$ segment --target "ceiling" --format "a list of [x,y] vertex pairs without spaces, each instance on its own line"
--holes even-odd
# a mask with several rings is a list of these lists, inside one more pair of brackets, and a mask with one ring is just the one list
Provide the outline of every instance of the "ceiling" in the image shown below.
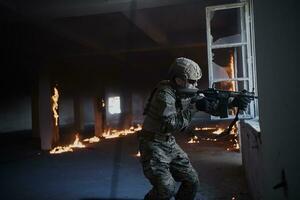
[[[163,78],[169,65],[175,57],[184,56],[191,58],[203,66],[204,73],[207,72],[205,6],[237,2],[233,0],[29,0],[25,1],[19,0],[0,0],[1,30],[2,34],[1,41],[4,54],[4,64],[7,68],[7,74],[13,75],[26,82],[30,82],[33,74],[43,68],[57,74],[62,79],[73,81],[78,80],[87,81],[83,77],[90,76],[89,80],[96,84],[99,79],[108,81],[114,79],[122,80],[126,82],[135,81],[153,82],[153,80]],[[221,34],[227,34],[231,31],[223,26],[221,20],[218,24]],[[140,72],[148,75],[142,77]],[[203,82],[208,82],[204,78]]]

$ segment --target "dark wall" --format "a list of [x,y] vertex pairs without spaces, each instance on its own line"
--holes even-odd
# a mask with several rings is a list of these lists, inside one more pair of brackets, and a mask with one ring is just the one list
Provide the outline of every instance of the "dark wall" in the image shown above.
[[[300,199],[299,184],[300,173],[299,172],[300,165],[299,156],[299,145],[300,137],[298,128],[300,119],[299,114],[300,81],[299,76],[300,72],[299,67],[299,2],[295,0],[279,1],[267,1],[255,0],[254,3],[256,59],[257,63],[258,90],[259,96],[258,100],[260,109],[259,117],[261,129],[262,147],[262,160],[261,167],[263,171],[263,189],[263,199],[269,200],[282,199]],[[272,188],[285,180],[287,184],[286,187]]]

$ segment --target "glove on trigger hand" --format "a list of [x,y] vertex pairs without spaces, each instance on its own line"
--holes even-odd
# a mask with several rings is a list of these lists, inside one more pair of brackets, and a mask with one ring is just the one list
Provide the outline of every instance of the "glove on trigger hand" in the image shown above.
[[[230,107],[238,107],[240,110],[245,111],[251,101],[251,98],[246,96],[241,96],[243,95],[237,97],[236,96],[230,104]],[[244,90],[243,89],[243,93],[245,93],[248,91]]]
[[197,102],[196,100],[196,107],[199,111],[203,111],[208,112],[214,109],[214,104],[211,102],[213,101],[205,97],[202,97],[204,98],[198,100]]

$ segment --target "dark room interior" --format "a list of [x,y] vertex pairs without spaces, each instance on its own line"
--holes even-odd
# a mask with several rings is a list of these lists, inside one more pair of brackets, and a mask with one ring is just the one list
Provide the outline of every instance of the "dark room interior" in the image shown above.
[[142,128],[144,117],[143,113],[150,94],[159,81],[168,79],[168,70],[175,58],[184,57],[191,59],[199,65],[202,71],[202,77],[197,83],[200,90],[211,88],[229,91],[248,90],[258,97],[249,104],[245,112],[240,112],[240,119],[226,137],[222,137],[235,116],[236,110],[230,112],[227,118],[215,117],[203,112],[196,112],[190,126],[182,133],[175,135],[176,141],[188,155],[199,176],[200,186],[196,196],[196,200],[300,200],[299,183],[299,132],[297,127],[299,106],[299,72],[298,66],[299,4],[295,0],[281,1],[239,0],[45,0],[0,0],[1,83],[0,126],[0,177],[1,199],[78,200],[141,200],[152,186],[144,176],[140,161],[137,134]]

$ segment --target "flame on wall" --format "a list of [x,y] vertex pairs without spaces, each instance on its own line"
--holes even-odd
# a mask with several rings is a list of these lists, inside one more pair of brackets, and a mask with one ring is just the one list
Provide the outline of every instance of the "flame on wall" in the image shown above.
[[[231,53],[229,67],[229,72],[228,70],[230,77],[230,78],[234,78],[235,76],[234,60],[234,57]],[[229,90],[233,91],[237,91],[236,90],[235,82],[233,81],[230,82],[230,86]]]
[[59,93],[56,87],[54,87],[54,93],[51,98],[52,100],[52,107],[53,115],[55,122],[55,126],[58,126],[58,117],[59,119],[58,111],[58,107]]

